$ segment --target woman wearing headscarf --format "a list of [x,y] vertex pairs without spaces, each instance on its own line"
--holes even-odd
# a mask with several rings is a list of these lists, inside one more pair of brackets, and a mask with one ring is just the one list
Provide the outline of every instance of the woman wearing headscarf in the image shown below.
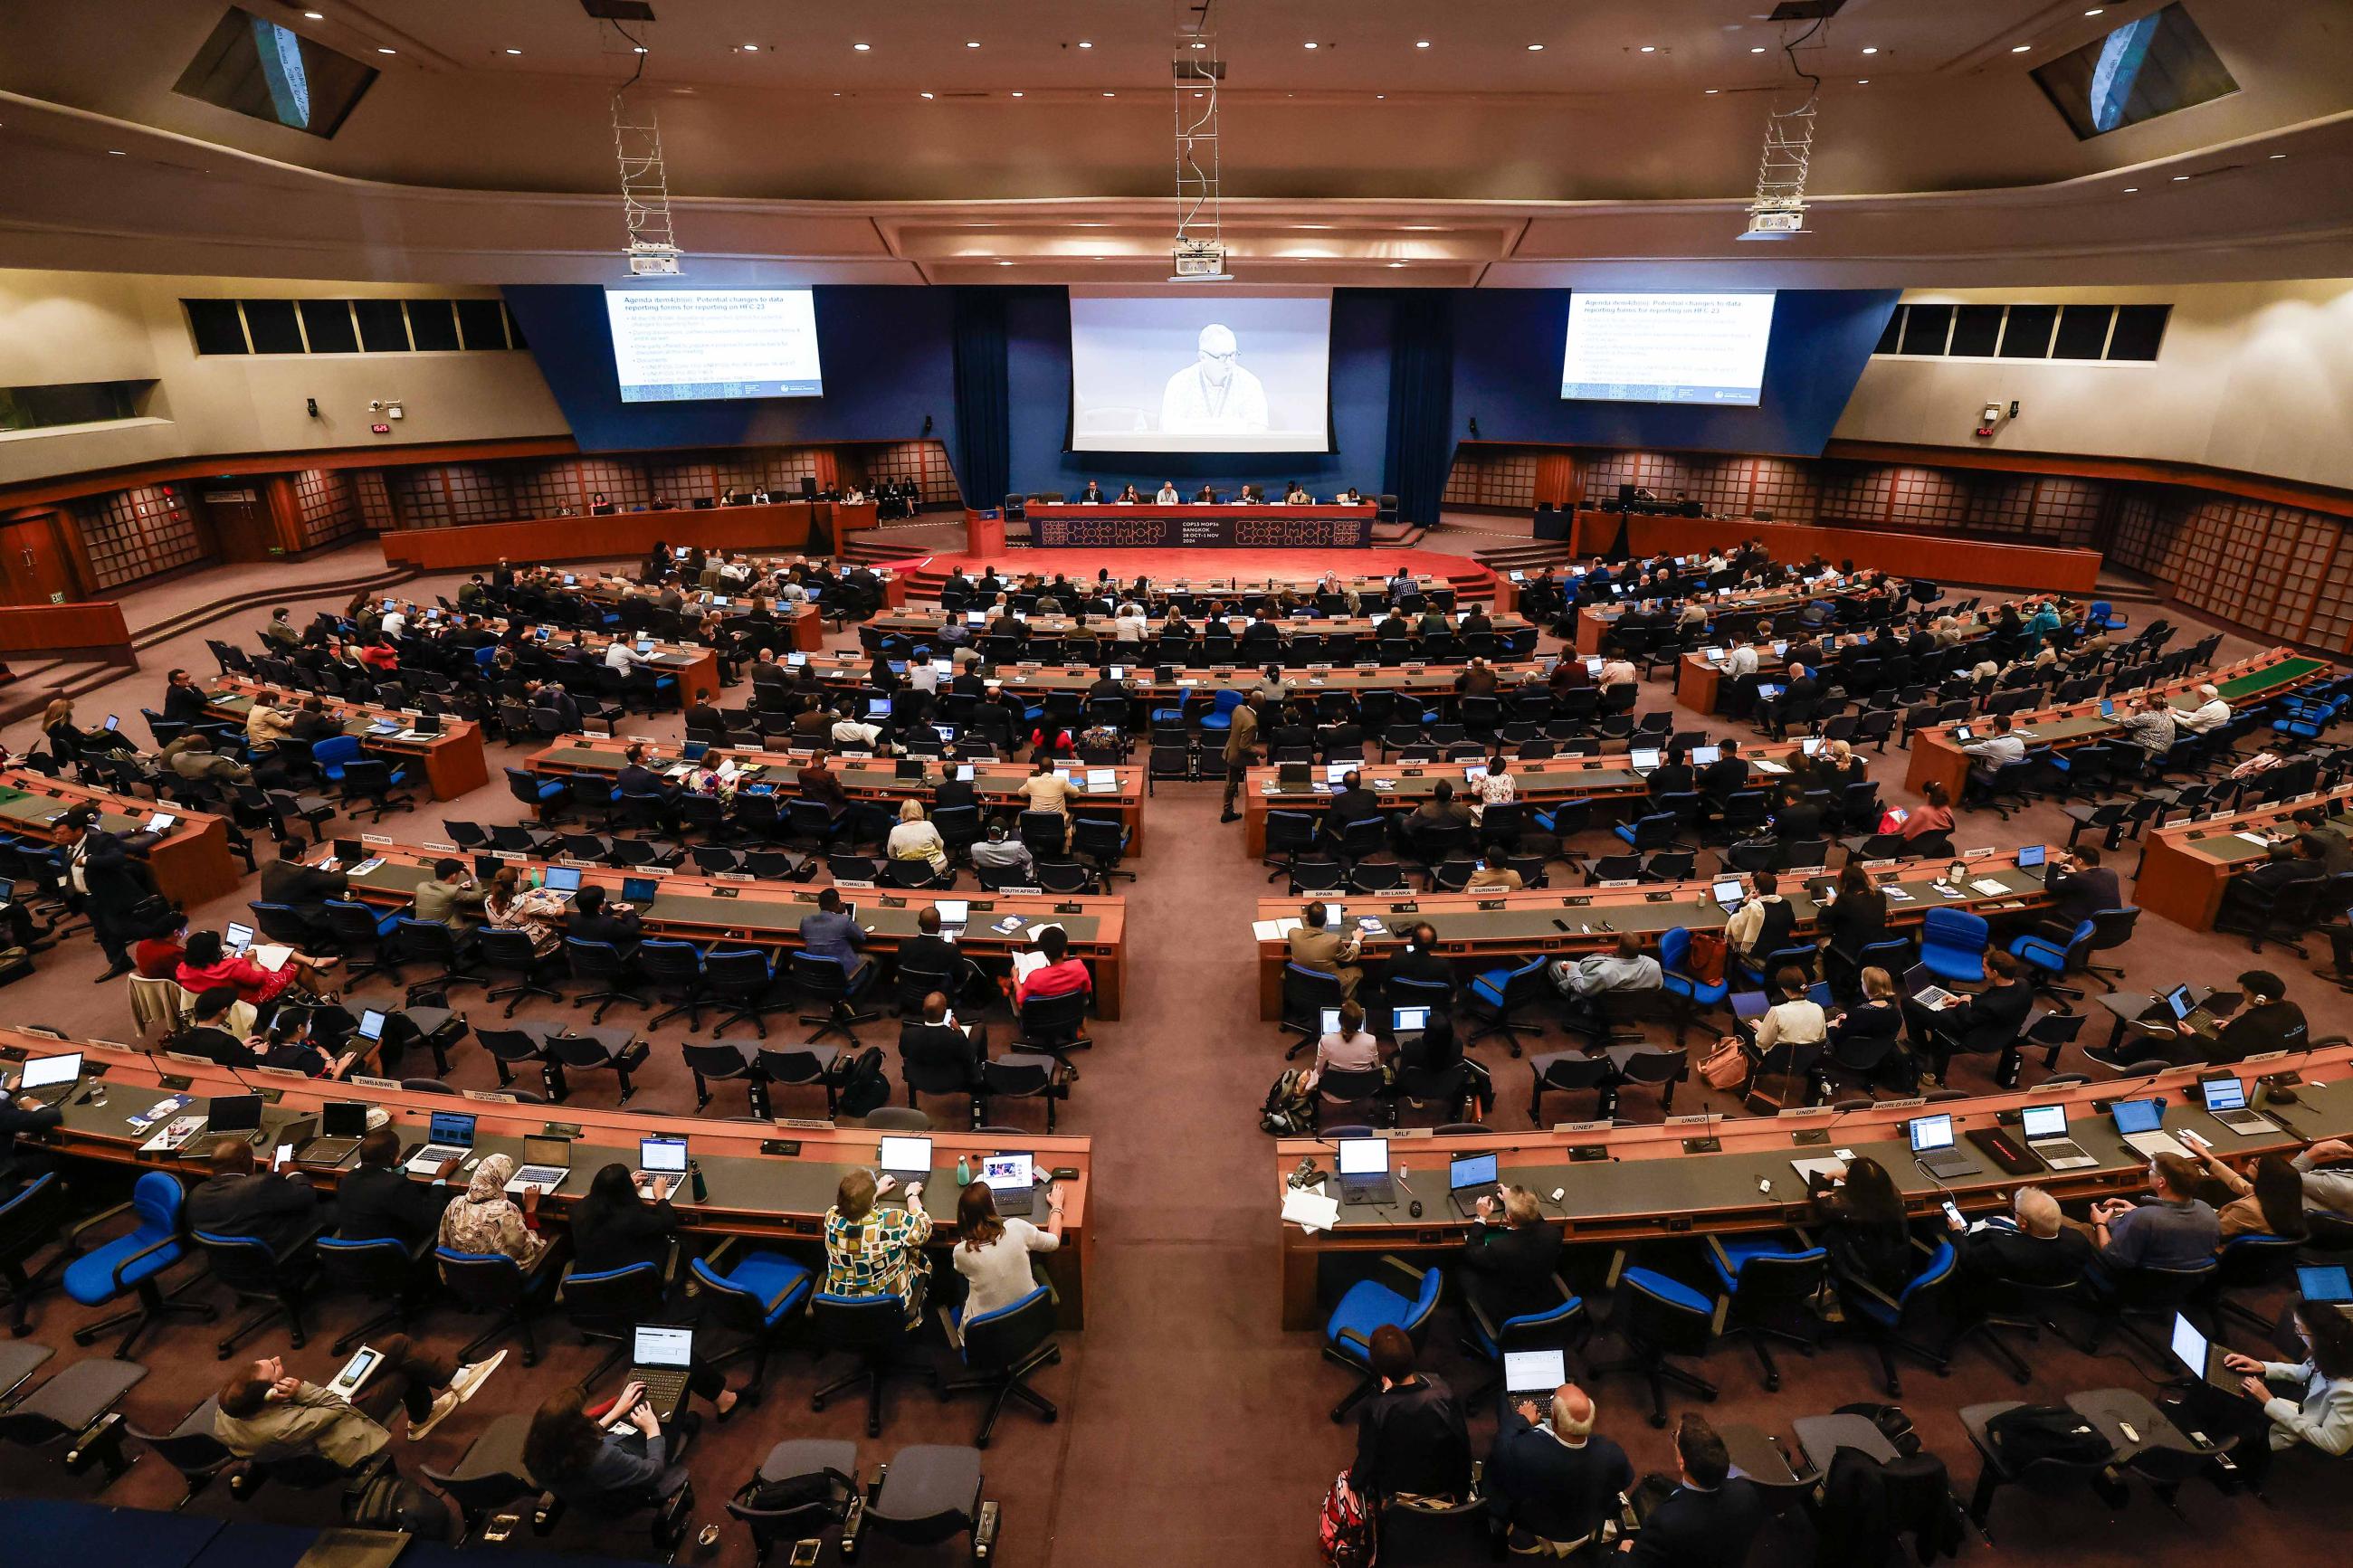
[[514,1259],[527,1274],[544,1256],[549,1242],[538,1230],[537,1210],[541,1194],[536,1186],[525,1186],[519,1205],[504,1190],[515,1169],[512,1157],[497,1152],[481,1159],[464,1194],[444,1211],[438,1238],[440,1247],[473,1255],[502,1255]]

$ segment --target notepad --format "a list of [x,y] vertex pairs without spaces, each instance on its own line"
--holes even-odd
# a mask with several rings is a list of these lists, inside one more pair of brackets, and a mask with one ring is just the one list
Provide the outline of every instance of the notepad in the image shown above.
[[259,965],[274,973],[283,969],[294,952],[290,946],[282,944],[269,944],[251,949],[250,955]]
[[1252,925],[1254,939],[1261,942],[1283,940],[1292,931],[1302,928],[1303,921],[1294,916],[1271,921],[1255,921]]
[[2255,846],[2267,848],[2272,841],[2263,834],[2251,830],[2239,832],[2235,836]]
[[1969,886],[1978,892],[1988,896],[2000,896],[2008,893],[2011,890],[2003,883],[1997,879],[1987,878],[1972,879]]
[[1307,1232],[1333,1229],[1335,1226],[1339,1208],[1337,1200],[1328,1196],[1320,1185],[1313,1189],[1287,1189],[1283,1196],[1281,1217],[1284,1222],[1299,1224]]
[[1759,757],[1752,760],[1752,766],[1755,771],[1769,774],[1786,774],[1789,771],[1787,766],[1772,760]]

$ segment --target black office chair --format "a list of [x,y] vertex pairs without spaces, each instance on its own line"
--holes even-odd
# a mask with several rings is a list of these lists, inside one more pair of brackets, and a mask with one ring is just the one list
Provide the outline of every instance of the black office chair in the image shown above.
[[866,1395],[868,1436],[881,1435],[885,1384],[892,1375],[909,1375],[936,1388],[939,1381],[936,1369],[906,1359],[902,1352],[910,1336],[905,1302],[896,1295],[851,1297],[820,1292],[811,1300],[811,1321],[817,1338],[826,1350],[852,1352],[859,1360],[858,1369],[826,1384],[811,1397],[811,1409],[821,1412],[837,1394],[862,1387]]

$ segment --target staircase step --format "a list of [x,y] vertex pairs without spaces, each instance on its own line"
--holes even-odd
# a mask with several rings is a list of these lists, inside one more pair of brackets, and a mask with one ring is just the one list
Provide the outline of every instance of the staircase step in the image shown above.
[[325,598],[346,597],[364,590],[390,587],[411,581],[423,574],[418,567],[391,567],[348,578],[276,587],[261,587],[192,608],[164,621],[132,630],[132,647],[142,651],[170,638],[215,623],[248,609]]

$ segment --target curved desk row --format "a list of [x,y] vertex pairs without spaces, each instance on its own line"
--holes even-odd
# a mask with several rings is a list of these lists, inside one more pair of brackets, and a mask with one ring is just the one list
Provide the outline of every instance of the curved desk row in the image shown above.
[[[1063,927],[1071,953],[1086,962],[1094,974],[1097,1016],[1108,1020],[1120,1016],[1124,982],[1124,900],[1119,897],[844,889],[841,895],[869,935],[868,951],[887,955],[918,934],[921,910],[943,903],[965,905],[968,921],[956,944],[972,956],[1006,957],[1035,946],[1029,933],[1046,923]],[[800,947],[799,922],[817,910],[818,889],[738,874],[721,876],[645,868],[617,869],[592,862],[540,858],[503,852],[483,856],[542,876],[551,864],[575,868],[583,885],[601,887],[617,903],[629,881],[651,881],[656,892],[638,906],[645,936],[765,949],[776,956]],[[406,909],[435,862],[458,852],[453,847],[392,844],[373,837],[363,839],[368,869],[338,867],[332,847],[312,850],[310,862],[350,870],[352,896],[383,910]]]
[[[1171,679],[1158,679],[1155,666],[1134,664],[1137,650],[1131,645],[1105,644],[1102,663],[1043,665],[1024,664],[989,666],[989,680],[1017,693],[1086,692],[1108,665],[1122,668],[1123,679],[1139,702],[1175,704],[1194,697],[1212,697],[1224,690],[1253,691],[1267,683],[1262,671],[1255,666],[1176,667]],[[1288,669],[1280,683],[1287,700],[1312,700],[1324,690],[1356,696],[1379,691],[1412,694],[1422,699],[1452,698],[1464,666],[1409,664],[1355,664],[1325,668],[1307,667]],[[866,655],[811,654],[806,661],[826,686],[844,689],[861,689],[873,662]],[[1550,671],[1546,663],[1529,662],[1492,664],[1503,697],[1522,687],[1544,688]]]
[[[1282,1224],[1282,1327],[1317,1328],[1318,1267],[1324,1255],[1446,1248],[1460,1244],[1471,1222],[1449,1202],[1448,1160],[1491,1152],[1499,1156],[1502,1181],[1530,1187],[1570,1245],[1623,1245],[1662,1237],[1769,1231],[1805,1222],[1810,1209],[1795,1161],[1870,1155],[1889,1170],[1915,1219],[1931,1219],[1947,1195],[1970,1215],[2002,1212],[2018,1184],[2040,1184],[2067,1201],[2130,1194],[2147,1185],[2147,1159],[2125,1144],[2104,1109],[2114,1099],[2163,1098],[2168,1129],[2189,1128],[2232,1157],[2287,1150],[2353,1131],[2353,1047],[2334,1046],[2289,1057],[2252,1059],[2234,1070],[2263,1079],[2287,1071],[2301,1077],[2295,1105],[2274,1105],[2267,1086],[2249,1097],[2274,1130],[2242,1135],[2195,1108],[2200,1068],[2181,1068],[2125,1085],[2093,1083],[1938,1102],[1926,1113],[1952,1116],[1959,1148],[1980,1170],[1939,1182],[1913,1161],[1904,1125],[1924,1107],[1920,1099],[1881,1100],[1867,1110],[1804,1109],[1772,1118],[1675,1117],[1662,1124],[1564,1123],[1550,1130],[1434,1139],[1425,1131],[1390,1132],[1392,1171],[1402,1169],[1425,1214],[1411,1219],[1401,1202],[1387,1207],[1342,1202],[1333,1229],[1313,1232]],[[1998,1129],[2022,1148],[2014,1122],[2022,1106],[2064,1105],[2072,1140],[2097,1162],[2091,1167],[2057,1173],[2029,1153],[2024,1173],[2010,1175],[1967,1134]],[[1327,1176],[1334,1149],[1327,1140],[1281,1140],[1269,1173],[1274,1198],[1304,1161]]]
[[[442,714],[438,735],[417,735],[409,727],[415,718],[411,711],[321,694],[329,715],[343,721],[343,733],[361,739],[364,749],[396,763],[418,763],[434,800],[451,801],[489,783],[481,727],[455,714]],[[220,676],[206,682],[207,710],[242,729],[248,721],[255,698],[268,692],[290,706],[298,706],[307,691],[290,696],[281,688],[237,677]],[[374,726],[375,720],[396,721],[402,728],[387,732]]]
[[2274,841],[2292,841],[2302,829],[2291,820],[2296,812],[2316,805],[2338,832],[2353,832],[2353,784],[2325,793],[2315,792],[2249,810],[2185,821],[2152,830],[2147,835],[2142,861],[2136,876],[2135,900],[2142,907],[2196,931],[2212,930],[2231,879],[2264,861]]
[[[1343,893],[1335,900],[1367,960],[1377,962],[1398,949],[1413,925],[1426,921],[1435,929],[1439,955],[1469,962],[1517,963],[1534,956],[1573,958],[1611,948],[1621,932],[1634,934],[1654,952],[1660,936],[1672,928],[1722,931],[1730,916],[1712,894],[1717,878],[1631,887],[1409,895]],[[2011,851],[1979,851],[1962,857],[1969,869],[1959,886],[1944,881],[1954,858],[1890,861],[1871,871],[1875,884],[1889,893],[1889,928],[1900,931],[1923,922],[1931,908],[1952,908],[1986,917],[2022,913],[2046,905],[2042,869],[2021,869]],[[1261,1017],[1282,1017],[1282,973],[1288,955],[1285,937],[1277,935],[1259,941]],[[1821,909],[1795,871],[1779,876],[1779,890],[1796,915],[1795,937],[1811,939]],[[1304,898],[1261,898],[1255,917],[1261,923],[1298,920]]]
[[[200,1132],[176,1154],[145,1153],[139,1147],[154,1129],[131,1126],[174,1094],[192,1097],[185,1114],[202,1114],[207,1098],[248,1095],[248,1082],[277,1099],[264,1110],[265,1127],[314,1113],[328,1101],[358,1101],[385,1109],[407,1144],[422,1144],[428,1119],[436,1112],[461,1111],[476,1116],[476,1150],[520,1156],[522,1138],[554,1132],[574,1139],[573,1178],[548,1197],[543,1212],[562,1218],[605,1163],[634,1163],[641,1137],[683,1137],[707,1181],[708,1197],[698,1203],[684,1190],[671,1196],[689,1234],[819,1245],[823,1220],[842,1174],[856,1167],[874,1168],[879,1132],[820,1121],[759,1121],[518,1102],[512,1095],[473,1090],[460,1097],[406,1091],[384,1079],[327,1083],[266,1068],[240,1077],[211,1064],[100,1042],[86,1047],[0,1027],[0,1059],[84,1050],[85,1076],[102,1068],[103,1104],[92,1105],[88,1083],[69,1095],[54,1142],[69,1155],[183,1173],[191,1181],[209,1142]],[[1056,1281],[1065,1326],[1082,1327],[1092,1255],[1092,1141],[1066,1135],[1023,1135],[1018,1140],[943,1127],[933,1131],[934,1177],[923,1195],[942,1243],[955,1231],[956,1161],[1007,1152],[1030,1152],[1039,1166],[1077,1171],[1067,1182],[1064,1246],[1043,1260]],[[332,1191],[341,1168],[302,1168],[318,1186]]]
[[818,528],[829,529],[835,537],[875,526],[876,503],[788,501],[719,508],[678,508],[385,531],[379,536],[387,565],[411,564],[427,572],[491,566],[501,560],[522,563],[646,556],[656,542],[699,544],[708,550],[789,549],[806,545]]
[[[1802,585],[1786,585],[1718,595],[1706,593],[1686,595],[1672,592],[1648,591],[1647,596],[1678,605],[1695,597],[1708,606],[1711,621],[1767,617],[1793,612],[1820,598],[1839,605],[1852,602],[1878,611],[1892,603],[1898,608],[1909,607],[1908,584],[1895,583],[1883,589],[1841,588],[1822,593]],[[1577,610],[1574,647],[1591,655],[1602,651],[1602,639],[1627,612],[1627,601],[1583,604]]]
[[50,844],[63,844],[66,835],[57,823],[69,809],[87,805],[99,809],[100,830],[125,837],[139,833],[160,808],[176,818],[171,829],[142,851],[163,895],[189,908],[234,890],[243,876],[232,855],[226,819],[166,803],[163,805],[24,770],[0,770],[0,831]]
[[[2212,684],[2234,710],[2330,679],[2341,672],[2335,663],[2280,647],[2232,664],[2152,689],[2179,710],[2189,710],[2200,705],[2194,692],[2200,684]],[[2123,734],[2121,723],[2100,714],[2101,699],[2010,715],[2014,732],[2031,748],[2047,745],[2063,750]],[[1973,760],[1951,733],[1955,726],[1938,726],[1914,733],[1905,784],[1907,790],[1919,795],[1931,781],[1944,785],[1952,800],[1958,802]],[[1972,720],[1968,728],[1991,733],[1989,720]],[[2124,698],[2111,699],[2121,714]]]

